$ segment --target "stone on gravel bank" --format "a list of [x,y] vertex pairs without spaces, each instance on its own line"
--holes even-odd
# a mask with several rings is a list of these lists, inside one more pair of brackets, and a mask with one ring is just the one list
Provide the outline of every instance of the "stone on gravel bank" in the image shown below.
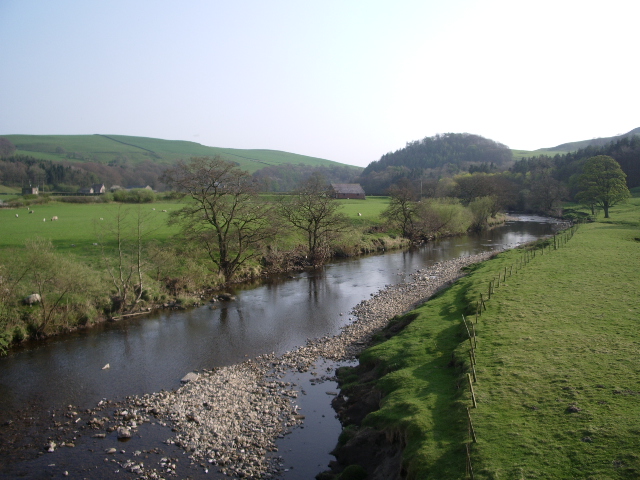
[[304,417],[297,414],[293,400],[298,395],[295,386],[280,380],[288,370],[307,371],[319,357],[340,361],[354,359],[370,342],[373,335],[386,326],[390,318],[408,311],[426,300],[439,290],[462,276],[461,268],[488,259],[495,251],[439,263],[413,273],[410,282],[389,286],[356,306],[352,313],[358,318],[343,327],[338,335],[309,340],[307,344],[277,357],[271,353],[239,364],[187,376],[190,380],[176,391],[156,393],[130,399],[130,410],[140,413],[149,421],[149,415],[154,415],[160,424],[170,425],[176,435],[166,441],[181,447],[190,455],[190,459],[206,468],[215,466],[226,475],[242,478],[276,478],[281,468],[277,457],[269,456],[268,452],[278,451],[274,441],[302,422]]

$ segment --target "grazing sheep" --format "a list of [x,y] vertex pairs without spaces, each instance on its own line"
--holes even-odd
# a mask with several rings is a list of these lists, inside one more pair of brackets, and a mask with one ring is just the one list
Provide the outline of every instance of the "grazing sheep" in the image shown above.
[[161,211],[166,213],[167,211],[168,210],[163,210]]
[[29,214],[33,214],[34,212],[35,211],[31,210],[30,209]]
[[101,221],[104,220],[102,217],[100,219]]
[[51,219],[51,221],[57,221],[58,219],[58,217],[57,216],[53,216]]
[[17,219],[19,216],[18,214],[15,215]]
[[155,211],[155,208],[152,208],[153,211]]
[[358,213],[358,216],[362,216],[362,214],[360,213]]
[[46,222],[46,218],[43,218],[43,222]]

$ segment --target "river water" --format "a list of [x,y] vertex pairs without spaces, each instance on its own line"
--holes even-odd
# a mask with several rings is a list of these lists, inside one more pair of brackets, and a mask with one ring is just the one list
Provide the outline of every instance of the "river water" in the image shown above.
[[[19,349],[0,359],[0,426],[27,407],[32,411],[46,412],[70,404],[82,409],[93,407],[102,399],[121,400],[126,396],[179,388],[181,378],[190,371],[228,365],[268,352],[283,353],[305,343],[307,339],[336,334],[349,320],[349,313],[356,304],[388,285],[402,282],[413,272],[437,262],[499,248],[512,247],[553,233],[553,223],[541,217],[524,216],[503,226],[479,234],[437,241],[413,250],[392,252],[332,263],[321,270],[297,273],[234,289],[236,300],[208,305],[184,311],[166,311],[115,323],[106,323],[89,330],[54,338],[40,344]],[[340,427],[330,411],[330,398],[324,391],[336,387],[332,384],[313,387],[322,390],[322,395],[302,395],[302,410],[307,406],[305,429],[300,429],[283,440],[283,455],[293,468],[289,478],[310,478],[300,471],[310,461],[295,450],[305,449],[307,455],[321,447],[308,445],[317,436],[327,437],[328,450],[335,444]],[[312,461],[316,473],[323,469],[330,456],[326,453]],[[304,378],[293,379],[304,383]]]

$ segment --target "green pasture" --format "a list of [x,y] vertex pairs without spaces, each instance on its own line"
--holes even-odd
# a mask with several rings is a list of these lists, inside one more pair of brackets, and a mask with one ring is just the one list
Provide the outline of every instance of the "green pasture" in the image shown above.
[[[137,205],[112,203],[80,204],[57,202],[18,208],[0,208],[0,248],[23,247],[25,240],[37,236],[51,240],[58,251],[68,252],[80,256],[92,257],[98,254],[99,250],[93,243],[100,243],[100,236],[113,226],[117,212],[126,213],[130,224],[140,211],[144,221],[145,241],[153,240],[163,242],[179,232],[179,226],[167,226],[168,213],[181,208],[181,204],[174,202],[161,202]],[[355,226],[367,226],[379,223],[379,215],[388,203],[388,197],[371,197],[366,200],[338,200],[342,211]],[[264,200],[269,202],[278,200],[278,195],[263,195]],[[59,217],[57,221],[50,220],[55,216]]]
[[[108,134],[103,135],[2,135],[16,146],[16,154],[25,155],[52,161],[86,161],[72,157],[75,152],[88,157],[94,162],[107,164],[111,162],[136,164],[145,161],[170,165],[181,159],[185,160],[191,157],[221,155],[225,160],[237,162],[241,168],[251,173],[268,166],[276,166],[286,164],[302,164],[316,166],[350,166],[329,160],[287,152],[261,149],[238,149],[207,146],[194,142]],[[361,171],[363,168],[353,166],[354,171]]]
[[[360,362],[382,374],[376,385],[386,394],[380,410],[366,417],[365,424],[387,431],[389,436],[402,437],[408,442],[403,456],[410,478],[468,479],[465,442],[470,445],[471,461],[475,479],[567,479],[571,478],[600,479],[640,478],[640,347],[640,274],[640,198],[634,198],[612,210],[610,221],[581,225],[572,238],[558,235],[558,250],[549,241],[544,250],[537,249],[535,257],[526,257],[522,249],[506,252],[471,269],[471,274],[412,313],[417,317],[399,335],[364,352]],[[477,334],[476,363],[477,382],[473,384],[478,408],[473,407],[466,373],[472,373],[469,357],[470,345],[461,315],[466,314]],[[490,280],[495,282],[500,274],[501,280],[476,323],[474,314],[481,292],[487,301]],[[472,443],[467,416],[469,406],[477,443]],[[523,258],[531,259],[524,267]]]
[[[92,244],[100,242],[100,236],[107,233],[107,229],[113,227],[115,218],[118,212],[127,214],[130,223],[139,210],[145,223],[146,240],[165,240],[179,231],[177,226],[167,226],[168,213],[181,207],[176,203],[159,203],[135,205],[109,203],[105,204],[77,204],[52,202],[48,204],[36,205],[30,207],[0,209],[0,248],[22,247],[27,239],[37,236],[51,240],[58,251],[68,251],[80,256],[92,257],[98,253],[98,248]],[[59,217],[57,221],[50,220],[55,216]],[[31,209],[34,213],[30,214]]]

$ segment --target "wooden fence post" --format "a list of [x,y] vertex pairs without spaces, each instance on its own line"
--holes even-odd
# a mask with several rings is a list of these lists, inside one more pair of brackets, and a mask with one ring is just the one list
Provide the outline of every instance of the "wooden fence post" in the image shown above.
[[469,429],[474,443],[477,443],[477,439],[474,427],[473,426],[470,411],[471,410],[467,407],[466,406],[468,416],[469,424]]
[[467,373],[468,381],[472,399],[473,407],[476,408],[477,408],[477,404],[473,387],[471,376],[471,374]]

